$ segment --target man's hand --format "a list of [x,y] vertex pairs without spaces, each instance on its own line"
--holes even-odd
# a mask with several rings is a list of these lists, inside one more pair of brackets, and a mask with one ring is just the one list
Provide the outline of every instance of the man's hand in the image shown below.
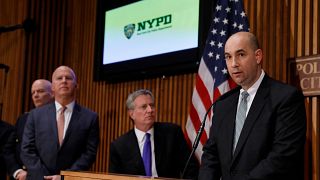
[[19,174],[17,174],[15,179],[20,180],[26,180],[27,172],[28,171],[22,170],[17,173]]
[[61,180],[61,176],[59,175],[54,175],[52,176],[44,176],[44,179],[47,180]]

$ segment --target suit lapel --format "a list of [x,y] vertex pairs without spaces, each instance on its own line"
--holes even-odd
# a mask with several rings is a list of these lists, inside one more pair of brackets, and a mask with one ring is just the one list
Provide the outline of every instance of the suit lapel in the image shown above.
[[132,158],[135,165],[135,168],[137,172],[137,174],[145,174],[144,164],[143,163],[142,156],[140,150],[139,145],[136,134],[135,134],[134,130],[132,130],[129,132],[128,141],[128,146],[130,150],[128,153],[130,153],[130,155]]
[[154,148],[156,168],[159,175],[159,171],[161,171],[161,163],[162,165],[161,160],[163,159],[162,156],[162,151],[161,147],[164,147],[163,142],[164,144],[161,134],[157,128],[158,125],[155,121],[154,126]]
[[76,123],[80,121],[79,120],[81,116],[81,107],[76,103],[75,103],[71,118],[65,135],[62,145],[63,147],[63,143],[64,145],[66,141],[67,142],[70,136],[70,135],[76,126]]
[[48,119],[49,127],[51,127],[51,131],[52,131],[55,138],[52,138],[54,142],[57,146],[58,148],[59,146],[58,133],[56,114],[56,110],[55,103],[52,103],[49,107],[48,105],[47,111],[47,115]]
[[236,149],[234,153],[234,156],[233,161],[237,156],[245,143],[256,121],[261,113],[262,110],[266,102],[265,99],[269,94],[270,89],[269,88],[267,85],[268,81],[268,77],[266,74],[258,89],[254,99],[251,105],[248,115],[246,119],[242,130],[240,135]]
[[232,160],[233,154],[233,143],[234,135],[235,121],[237,109],[238,99],[239,95],[239,91],[238,89],[237,93],[234,93],[231,98],[224,102],[226,104],[222,106],[225,107],[231,107],[227,109],[226,109],[224,117],[223,123],[227,124],[226,125],[226,129],[224,129],[225,133],[226,143],[226,145],[225,149],[229,149],[229,152],[231,153],[228,154],[230,162]]

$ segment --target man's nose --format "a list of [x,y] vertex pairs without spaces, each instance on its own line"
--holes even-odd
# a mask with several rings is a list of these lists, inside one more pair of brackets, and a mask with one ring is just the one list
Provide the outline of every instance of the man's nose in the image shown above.
[[38,97],[39,96],[38,92],[34,92],[33,97]]
[[147,106],[147,111],[149,112],[153,110],[152,106],[150,105]]
[[232,57],[231,62],[231,66],[234,67],[238,66],[238,61],[236,57]]
[[67,78],[66,80],[66,77],[62,77],[62,82],[66,82]]

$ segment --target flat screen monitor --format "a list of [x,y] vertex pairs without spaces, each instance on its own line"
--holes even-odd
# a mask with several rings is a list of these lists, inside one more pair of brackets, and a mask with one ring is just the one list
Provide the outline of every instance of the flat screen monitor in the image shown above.
[[201,15],[200,10],[200,0],[143,0],[139,1],[111,0],[100,0],[98,4],[96,45],[95,66],[95,80],[107,80],[113,82],[125,81],[171,75],[182,73],[196,72],[201,56],[199,46],[202,41],[200,31],[201,27],[200,22]]

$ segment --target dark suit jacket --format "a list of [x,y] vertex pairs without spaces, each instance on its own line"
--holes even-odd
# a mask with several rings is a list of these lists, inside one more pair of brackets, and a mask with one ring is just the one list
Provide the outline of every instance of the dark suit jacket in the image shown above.
[[99,135],[98,118],[97,114],[87,109],[75,104],[70,122],[62,145],[59,146],[58,138],[55,103],[53,103],[37,108],[31,111],[28,116],[24,131],[21,148],[21,158],[27,169],[28,173],[27,178],[36,180],[43,179],[43,176],[59,174],[61,170],[88,170],[94,161],[95,161],[97,149],[99,141]]
[[17,142],[16,147],[16,154],[17,160],[21,169],[22,169],[23,165],[23,164],[20,157],[21,151],[21,145],[24,129],[28,116],[29,113],[28,112],[23,114],[17,119],[17,121],[15,125],[16,132],[17,136],[16,141]]
[[[155,155],[156,167],[159,178],[160,177],[179,178],[182,172],[190,153],[189,149],[183,135],[182,131],[180,127],[176,125],[167,123],[154,123],[154,135]],[[133,129],[127,133],[123,135],[113,142],[111,143],[110,150],[109,172],[114,173],[124,174],[141,175],[145,175],[144,167],[138,143],[137,138]],[[192,159],[189,167],[185,177],[190,178],[197,177],[198,171],[198,165],[195,159]]]
[[8,124],[0,120],[0,179],[6,179],[6,175],[7,169],[4,157],[4,151],[6,144],[8,140],[8,138],[13,131],[14,131],[13,127],[12,127]]
[[[23,165],[20,156],[21,141],[23,133],[24,126],[27,118],[28,113],[25,113],[18,118],[15,128],[14,132],[14,127],[8,124],[6,126],[8,131],[4,130],[3,133],[6,132],[8,133],[7,138],[7,142],[4,147],[4,152],[5,154],[3,158],[6,163],[6,165],[5,169],[1,167],[5,165],[4,163],[1,163],[0,167],[0,172],[2,169],[4,173],[6,169],[10,179],[14,179],[13,176],[14,172],[19,169],[23,169]],[[0,175],[0,179],[2,179],[1,177]]]
[[13,126],[9,124],[2,121],[0,121],[0,179],[6,179],[6,175],[7,173],[11,176],[13,175],[14,171],[18,169],[19,168],[15,155],[15,148],[16,142],[15,144],[16,135]]
[[202,163],[199,174],[199,179],[212,180],[219,180],[222,175],[222,180],[246,180],[250,179],[261,180],[303,180],[303,170],[304,146],[306,134],[306,119],[304,101],[303,95],[295,88],[272,79],[265,75],[252,103],[243,128],[234,154],[232,153],[233,139],[237,107],[240,87],[231,91],[229,96],[216,104],[215,115],[214,115],[209,139],[203,150]]

